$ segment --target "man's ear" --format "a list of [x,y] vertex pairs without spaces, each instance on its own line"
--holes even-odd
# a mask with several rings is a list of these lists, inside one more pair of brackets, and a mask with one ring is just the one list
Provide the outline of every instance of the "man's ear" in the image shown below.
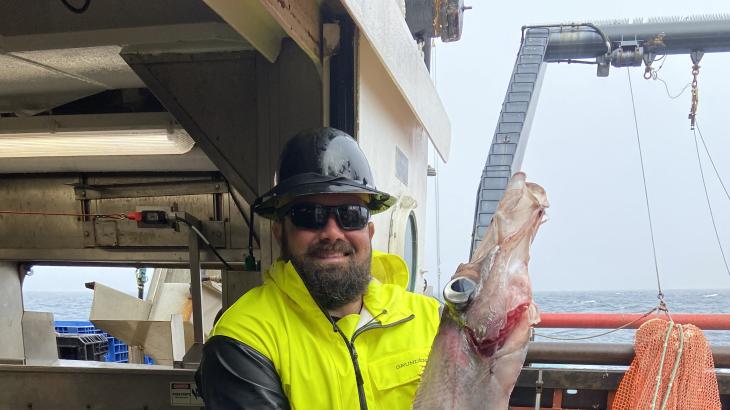
[[272,227],[272,231],[276,240],[279,244],[281,244],[281,240],[283,228],[283,221],[281,220],[276,220],[273,225]]
[[368,222],[368,226],[369,236],[371,240],[372,240],[375,231],[375,227],[373,222]]

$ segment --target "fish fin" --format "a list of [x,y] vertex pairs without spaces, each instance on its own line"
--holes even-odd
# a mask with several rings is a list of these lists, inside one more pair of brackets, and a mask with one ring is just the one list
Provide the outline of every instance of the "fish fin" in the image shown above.
[[528,308],[527,316],[528,322],[531,325],[535,325],[539,323],[540,321],[540,315],[539,308],[533,303],[532,302]]

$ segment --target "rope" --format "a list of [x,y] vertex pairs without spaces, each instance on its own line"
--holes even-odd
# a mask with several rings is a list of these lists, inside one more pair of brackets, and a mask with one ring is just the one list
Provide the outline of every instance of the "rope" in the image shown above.
[[694,139],[696,149],[698,164],[707,204],[711,219],[713,228],[726,271],[730,276],[730,268],[727,261],[717,227],[707,187],[703,169],[700,156],[698,140],[697,136],[697,132],[693,129]]
[[666,332],[663,346],[663,350],[661,355],[659,367],[656,377],[655,389],[652,401],[651,409],[654,410],[656,405],[656,401],[658,397],[659,393],[659,388],[661,384],[661,378],[663,370],[665,358],[667,350],[669,337],[673,329],[674,322],[670,322]]
[[[680,342],[677,354],[668,385],[662,405],[660,410],[665,410],[676,377],[677,371],[680,365],[684,347],[684,330],[682,324],[677,324],[679,332],[679,342]],[[670,330],[671,328],[674,326],[670,326]]]
[[604,336],[609,334],[626,328],[633,324],[642,320],[656,311],[661,310],[660,307],[655,307],[640,317],[625,324],[617,328],[613,329],[597,334],[588,336],[578,337],[562,337],[549,335],[533,332],[534,335],[549,339],[556,340],[568,341],[585,340],[599,337]]
[[661,287],[656,250],[652,220],[651,216],[650,205],[647,186],[644,163],[639,130],[635,101],[629,68],[627,66],[627,74],[631,98],[635,127],[635,128],[641,167],[643,185],[650,231],[652,250],[658,290],[658,298],[663,304],[663,299],[664,295]]

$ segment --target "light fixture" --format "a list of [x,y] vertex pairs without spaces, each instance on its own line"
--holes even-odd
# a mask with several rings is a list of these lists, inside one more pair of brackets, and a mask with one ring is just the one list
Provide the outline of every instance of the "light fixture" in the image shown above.
[[60,115],[16,118],[14,117],[0,118],[0,158],[66,157],[85,156],[156,155],[171,155],[188,153],[193,147],[195,141],[166,113],[136,113],[132,114]]

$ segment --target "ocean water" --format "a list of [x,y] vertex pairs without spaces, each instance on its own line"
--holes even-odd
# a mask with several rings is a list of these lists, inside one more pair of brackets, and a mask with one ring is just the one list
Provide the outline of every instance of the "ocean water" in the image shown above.
[[[535,292],[534,299],[541,312],[600,313],[645,313],[658,305],[657,291],[606,291],[566,292]],[[730,313],[730,289],[713,290],[664,290],[664,299],[671,313]],[[584,337],[606,332],[608,330],[590,329],[536,329],[536,333],[566,338]],[[622,329],[604,336],[578,341],[579,342],[612,343],[633,343],[635,329]],[[704,331],[705,335],[712,345],[730,345],[730,331]],[[535,341],[556,341],[536,336]]]
[[93,291],[89,290],[83,291],[25,291],[23,295],[24,310],[34,311],[53,312],[55,320],[88,320],[90,312],[93,296]]
[[[644,313],[657,305],[656,291],[559,291],[557,292],[536,292],[533,297],[541,312],[587,312],[610,313]],[[53,312],[55,320],[88,320],[93,294],[91,290],[70,292],[36,291],[25,291],[24,296],[24,305],[26,310]],[[730,313],[730,288],[721,290],[665,290],[665,299],[671,313]],[[566,338],[590,336],[605,332],[605,330],[579,329],[537,329],[536,333]],[[626,329],[603,336],[585,340],[580,342],[611,343],[633,343],[634,330]],[[706,331],[705,333],[712,344],[723,345],[730,345],[730,331]],[[536,341],[554,341],[537,336]]]

